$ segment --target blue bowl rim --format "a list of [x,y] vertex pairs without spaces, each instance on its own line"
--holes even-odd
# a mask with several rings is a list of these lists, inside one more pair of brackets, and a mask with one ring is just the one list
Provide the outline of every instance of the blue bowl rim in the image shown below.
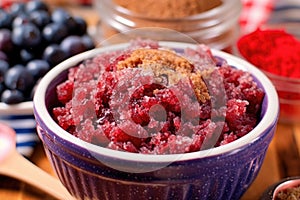
[[[74,56],[62,62],[47,73],[41,81],[38,86],[33,100],[34,114],[38,116],[47,125],[47,129],[51,131],[54,135],[63,139],[80,147],[96,154],[117,159],[138,162],[149,162],[153,163],[179,161],[203,158],[225,154],[235,153],[244,149],[248,145],[253,143],[261,138],[265,134],[267,134],[271,127],[275,126],[277,122],[279,114],[279,100],[275,88],[269,79],[257,68],[248,62],[230,54],[218,50],[212,49],[213,55],[219,56],[227,60],[228,64],[235,66],[241,70],[248,71],[257,78],[257,80],[261,83],[268,101],[265,115],[254,129],[246,135],[237,140],[225,145],[210,149],[196,152],[180,154],[154,155],[131,153],[113,150],[108,148],[98,146],[84,141],[72,135],[60,127],[53,119],[47,110],[45,102],[45,97],[48,86],[59,73],[77,64],[82,61],[93,57],[101,53],[123,49],[130,45],[127,43],[122,43],[109,46],[100,47]],[[165,47],[177,49],[180,48],[196,48],[195,44],[176,42],[162,42],[164,41],[158,43]]]

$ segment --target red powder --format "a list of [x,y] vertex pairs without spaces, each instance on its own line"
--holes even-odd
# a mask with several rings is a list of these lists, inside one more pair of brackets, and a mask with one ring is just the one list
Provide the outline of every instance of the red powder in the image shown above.
[[300,78],[300,41],[298,40],[292,35],[288,33],[283,30],[261,30],[259,29],[251,33],[240,38],[237,44],[238,49],[241,55],[252,64],[265,71],[278,75],[293,78]]

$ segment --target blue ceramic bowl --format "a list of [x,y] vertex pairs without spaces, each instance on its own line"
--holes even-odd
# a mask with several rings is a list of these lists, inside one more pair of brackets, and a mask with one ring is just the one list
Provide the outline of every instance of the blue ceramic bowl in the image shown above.
[[16,145],[18,152],[25,156],[29,157],[33,153],[35,145],[40,141],[36,132],[36,122],[33,113],[33,101],[29,101],[13,105],[9,105],[0,102],[0,122],[4,123],[8,125],[15,130],[16,134]]
[[[86,52],[71,58],[62,63],[49,72],[40,83],[36,91],[34,99],[34,113],[36,118],[38,134],[42,141],[48,158],[61,181],[68,189],[73,196],[79,199],[137,200],[160,199],[164,200],[171,199],[210,199],[231,200],[240,198],[256,177],[260,169],[277,124],[279,109],[278,97],[274,87],[266,76],[253,66],[245,61],[223,52],[213,50],[213,54],[227,60],[230,64],[253,74],[258,84],[266,93],[262,107],[260,123],[245,136],[231,143],[208,150],[184,154],[166,155],[147,155],[116,151],[87,143],[66,132],[53,120],[49,111],[57,102],[55,91],[55,86],[66,79],[67,69],[86,59],[93,57],[97,54],[126,47],[127,43],[101,48]],[[196,46],[190,44],[165,42],[161,45],[177,49]]]

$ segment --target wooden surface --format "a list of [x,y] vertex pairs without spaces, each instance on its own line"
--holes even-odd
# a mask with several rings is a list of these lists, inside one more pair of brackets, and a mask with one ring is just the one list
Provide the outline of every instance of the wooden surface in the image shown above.
[[[278,124],[277,130],[273,139],[269,147],[261,170],[258,176],[251,186],[242,198],[242,200],[253,200],[258,199],[265,189],[267,189],[269,186],[283,178],[293,176],[300,176],[300,161],[299,157],[300,143],[300,125],[294,124],[286,125],[288,124]],[[0,200],[37,200],[41,199],[50,200],[55,199],[50,196],[27,184],[11,178],[0,175]],[[29,159],[38,166],[50,174],[55,175],[45,155],[42,147],[40,143],[36,148],[33,155]],[[97,14],[86,7],[84,8],[69,8],[71,12],[84,16],[90,25],[96,25],[98,21]]]

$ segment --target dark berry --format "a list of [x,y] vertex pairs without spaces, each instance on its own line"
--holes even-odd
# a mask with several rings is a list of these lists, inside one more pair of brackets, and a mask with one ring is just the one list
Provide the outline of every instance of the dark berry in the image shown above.
[[28,15],[24,13],[20,13],[22,14],[17,15],[12,22],[12,28],[18,27],[23,25],[26,24],[30,23],[31,21]]
[[32,90],[30,94],[29,99],[32,100],[34,96],[34,94],[41,79],[40,79],[36,81],[36,83],[32,89]]
[[87,31],[87,24],[85,20],[81,17],[77,17],[79,16],[75,17],[74,16],[75,23],[76,25],[72,33],[70,34],[80,35],[80,36],[84,35]]
[[33,1],[29,1],[26,5],[26,9],[25,7],[27,13],[30,13],[34,11],[41,10],[49,12],[49,8],[47,4],[41,0],[31,0]]
[[37,80],[43,76],[50,70],[50,66],[48,62],[44,60],[40,60],[36,59],[31,61],[26,65],[27,71],[29,71],[33,76],[35,80]]
[[10,89],[15,89],[19,90],[23,92],[28,92],[26,91],[31,90],[34,84],[34,77],[28,72],[24,66],[20,65],[16,65],[9,69],[5,75],[5,85]]
[[0,28],[9,28],[11,27],[11,23],[13,18],[12,18],[11,14],[10,14],[4,10],[0,9]]
[[51,17],[53,22],[59,23],[63,23],[67,21],[68,19],[72,18],[71,14],[69,12],[62,8],[55,8],[57,9],[53,10]]
[[8,70],[9,68],[9,63],[3,60],[0,60],[0,83],[3,83],[4,81],[4,76]]
[[18,2],[13,4],[12,4],[9,10],[12,16],[15,17],[21,13],[25,13],[25,3],[23,2]]
[[53,67],[61,62],[67,58],[67,54],[63,51],[59,45],[49,45],[45,50],[43,54],[43,59],[47,61],[50,65],[50,67]]
[[30,61],[31,60],[35,59],[37,57],[35,53],[26,49],[21,49],[20,52],[20,58],[23,63],[26,63]]
[[64,24],[56,23],[51,23],[47,25],[44,28],[42,33],[43,37],[47,42],[52,43],[60,43],[68,34],[68,30]]
[[40,44],[42,40],[41,34],[39,30],[34,24],[30,23],[26,24],[22,25],[24,26],[19,26],[14,28],[12,34],[12,40],[14,44],[20,47],[27,48],[32,48],[37,46],[40,45]]
[[64,9],[60,8],[56,8],[52,13],[51,18],[53,22],[63,24],[66,26],[70,34],[76,29],[76,22],[70,13]]
[[[56,8],[53,11],[44,0],[27,0],[23,1],[17,0],[8,1],[8,3],[3,3],[2,8],[0,5],[0,101],[3,90],[7,90],[3,98],[3,102],[12,103],[16,103],[20,101],[29,100],[33,94],[35,85],[50,69],[74,54],[93,48],[94,46],[93,42],[87,34],[87,23],[82,17],[74,16],[64,8]],[[68,39],[62,45],[62,41],[71,35],[76,35],[81,37],[81,42],[78,38]]]
[[82,52],[86,50],[86,48],[80,36],[78,36],[72,35],[74,36],[69,36],[64,39],[61,43],[60,45],[62,49],[63,50],[67,53],[68,57],[75,55]]
[[7,57],[6,53],[0,50],[0,60],[8,61],[8,57]]
[[94,48],[95,48],[95,44],[92,38],[88,35],[83,35],[82,37],[82,41],[85,46],[86,50],[90,50]]
[[31,22],[33,22],[37,27],[41,29],[46,25],[50,23],[51,19],[51,18],[48,12],[43,10],[37,10],[39,11],[34,11],[29,15]]
[[2,51],[8,53],[12,52],[13,48],[13,44],[11,36],[11,31],[8,29],[0,29],[0,51]]
[[[0,98],[1,96],[2,94],[6,88],[4,84],[5,83],[0,83]],[[2,99],[0,99],[0,100],[1,100]]]
[[25,101],[25,97],[24,97],[23,93],[17,90],[11,90],[7,89],[3,91],[1,97],[1,101],[7,104],[15,104],[20,103],[24,101]]

